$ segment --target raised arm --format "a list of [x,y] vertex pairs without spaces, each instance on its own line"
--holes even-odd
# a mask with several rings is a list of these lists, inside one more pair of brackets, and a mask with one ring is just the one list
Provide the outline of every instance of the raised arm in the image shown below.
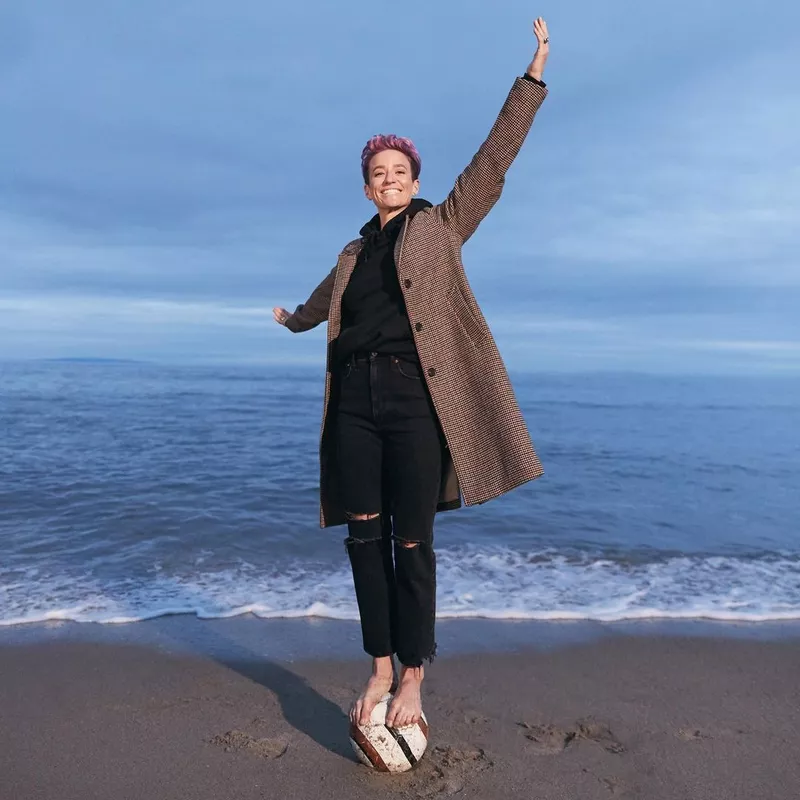
[[292,314],[282,308],[273,308],[273,317],[279,323],[284,325],[294,333],[303,332],[311,329],[328,319],[329,310],[337,267],[334,267],[329,274],[314,290],[306,302],[298,306]]
[[500,197],[506,173],[521,147],[532,125],[536,113],[547,94],[547,89],[541,79],[549,51],[549,38],[546,24],[541,17],[533,23],[538,46],[524,77],[517,78],[487,138],[469,164],[456,181],[453,189],[437,209],[443,221],[463,242],[469,238]]

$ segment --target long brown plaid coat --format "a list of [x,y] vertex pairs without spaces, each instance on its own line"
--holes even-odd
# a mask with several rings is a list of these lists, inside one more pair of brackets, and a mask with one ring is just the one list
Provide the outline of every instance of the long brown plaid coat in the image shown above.
[[[516,156],[548,91],[542,85],[517,77],[486,141],[460,176],[444,202],[416,213],[405,221],[394,252],[397,271],[423,372],[447,443],[438,510],[460,507],[462,495],[465,505],[481,504],[543,474],[542,466],[536,454],[517,403],[501,356],[470,288],[461,262],[461,248],[500,197],[505,174]],[[328,348],[325,394],[320,445],[321,528],[346,522],[338,496],[331,431],[331,399],[336,390],[331,351],[340,331],[342,295],[354,268],[362,244],[360,239],[350,242],[340,253],[336,266],[285,324],[293,333],[308,330],[328,320]]]

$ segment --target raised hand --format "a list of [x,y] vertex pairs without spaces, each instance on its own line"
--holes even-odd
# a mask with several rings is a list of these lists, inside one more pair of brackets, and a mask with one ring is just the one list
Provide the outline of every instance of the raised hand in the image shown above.
[[282,325],[285,325],[287,320],[290,315],[286,309],[278,307],[273,308],[273,317],[276,322]]
[[543,71],[549,54],[549,36],[546,23],[542,17],[538,17],[534,22],[533,27],[537,40],[538,46],[533,59],[527,70],[528,75],[538,80],[542,80]]

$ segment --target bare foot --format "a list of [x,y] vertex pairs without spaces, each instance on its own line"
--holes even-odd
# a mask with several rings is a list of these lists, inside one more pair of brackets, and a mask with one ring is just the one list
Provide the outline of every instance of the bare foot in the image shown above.
[[387,712],[386,725],[390,727],[401,727],[413,724],[419,721],[421,717],[421,685],[424,678],[424,670],[423,666],[415,667],[404,667],[401,670],[399,685]]
[[373,672],[361,694],[353,704],[350,711],[350,721],[362,725],[369,724],[372,711],[384,695],[393,690],[396,685],[393,658],[390,656],[373,659]]

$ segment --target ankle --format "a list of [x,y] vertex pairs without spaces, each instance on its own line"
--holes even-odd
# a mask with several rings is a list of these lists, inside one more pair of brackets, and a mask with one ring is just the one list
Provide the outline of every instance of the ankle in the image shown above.
[[412,682],[421,683],[424,678],[424,668],[421,664],[420,666],[411,667],[407,666],[402,666],[400,676],[400,682]]
[[391,655],[386,657],[373,658],[372,671],[372,677],[383,679],[392,680],[394,676],[394,668]]

